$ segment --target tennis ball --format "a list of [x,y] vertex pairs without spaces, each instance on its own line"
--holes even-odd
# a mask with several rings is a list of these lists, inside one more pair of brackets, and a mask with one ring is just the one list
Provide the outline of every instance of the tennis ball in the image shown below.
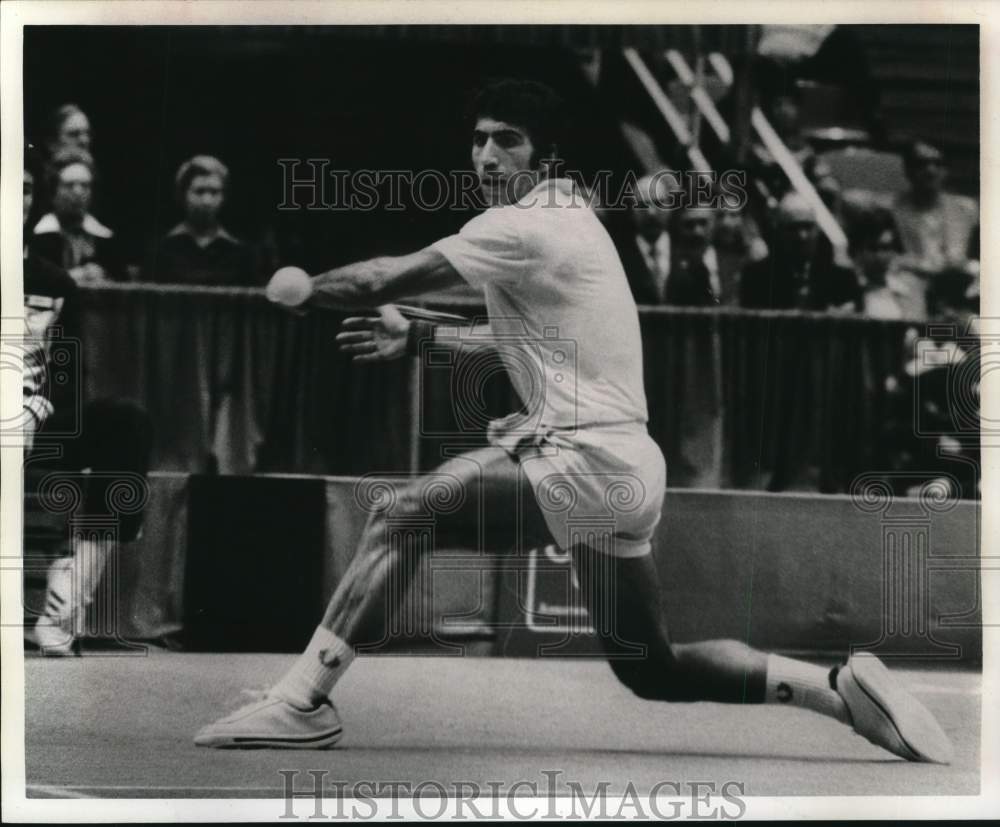
[[266,288],[266,296],[272,302],[290,308],[296,308],[305,303],[312,293],[312,281],[309,275],[299,267],[287,266],[277,270],[270,280]]

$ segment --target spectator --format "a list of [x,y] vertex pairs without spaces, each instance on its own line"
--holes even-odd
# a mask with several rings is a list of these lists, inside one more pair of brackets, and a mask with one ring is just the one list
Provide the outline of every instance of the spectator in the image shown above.
[[77,283],[94,283],[108,280],[122,281],[128,278],[113,232],[97,220],[89,211],[92,203],[95,172],[92,158],[86,150],[67,148],[56,153],[51,160],[49,175],[52,194],[52,211],[42,217],[35,227],[31,246],[34,253],[68,272]]
[[893,212],[911,268],[920,271],[928,278],[948,267],[970,267],[969,252],[974,232],[978,225],[978,205],[972,198],[945,192],[944,187],[947,172],[945,158],[938,149],[926,143],[918,141],[910,145],[904,153],[904,167],[911,189],[897,195],[893,204]]
[[753,218],[746,211],[739,210],[721,209],[716,217],[712,243],[716,253],[721,293],[719,302],[724,305],[739,305],[739,285],[742,272],[748,263],[761,260],[768,255],[768,249]]
[[834,101],[841,108],[828,114],[832,124],[846,117],[848,126],[855,119],[862,121],[876,142],[884,136],[878,113],[880,94],[878,79],[873,75],[864,41],[857,32],[861,27],[850,25],[776,24],[762,26],[757,48],[755,79],[758,87],[767,90],[789,87],[807,81],[841,89],[844,101]]
[[659,304],[664,302],[666,285],[671,263],[671,241],[669,232],[671,199],[670,194],[670,179],[668,175],[658,174],[654,176],[644,176],[638,180],[635,192],[637,205],[631,210],[629,226],[618,234],[615,242],[632,290],[635,301],[639,304]]
[[720,304],[722,289],[720,280],[718,255],[712,243],[715,221],[714,211],[710,209],[687,207],[676,212],[671,223],[671,242],[672,248],[663,297],[664,303],[674,305],[702,306]]
[[806,163],[803,171],[815,188],[819,196],[834,218],[845,232],[849,230],[847,210],[849,206],[845,200],[841,185],[828,162],[820,156],[816,156]]
[[818,228],[812,207],[798,194],[790,193],[782,199],[776,214],[776,237],[771,254],[766,258],[747,266],[742,276],[740,289],[741,305],[748,308],[804,309],[812,310],[855,310],[861,307],[861,288],[855,272],[851,269],[835,264],[827,248],[818,244]]
[[858,224],[854,237],[853,254],[862,278],[864,288],[863,312],[871,318],[924,320],[927,315],[927,292],[924,280],[904,267],[902,261],[902,246],[897,229],[891,215],[879,210],[867,220]]
[[[27,455],[25,463],[26,488],[38,483],[39,475],[66,474],[65,484],[81,488],[81,514],[104,517],[111,506],[109,492],[118,485],[129,491],[147,471],[151,446],[151,430],[146,413],[135,405],[122,400],[99,400],[80,406],[81,367],[76,297],[77,285],[65,271],[33,253],[26,234],[24,248],[24,314],[28,333],[23,384],[23,405]],[[44,654],[69,655],[76,637],[84,629],[87,606],[91,604],[108,559],[116,553],[115,541],[75,535],[68,537],[69,553],[54,561],[48,569],[44,608],[31,633]],[[38,158],[28,146],[24,160],[24,228],[30,227],[36,182],[41,174]],[[117,538],[121,541],[135,540],[141,527],[141,512],[118,515]],[[48,381],[50,363],[58,364],[62,381]]]
[[229,176],[228,168],[215,157],[199,154],[184,162],[175,176],[175,195],[185,218],[161,240],[150,266],[149,280],[164,283],[241,286],[249,286],[255,282],[252,251],[228,232],[220,222],[220,213],[224,203]]
[[[800,93],[795,85],[773,91],[765,102],[765,113],[775,131],[800,167],[809,167],[815,156],[802,128],[800,118]],[[790,189],[790,183],[777,161],[763,144],[754,143],[751,147],[750,174],[762,185],[768,199],[779,201]]]
[[68,103],[59,107],[50,114],[47,124],[46,133],[46,145],[50,158],[66,149],[74,149],[89,152],[91,147],[91,128],[89,118],[76,104]]
[[882,441],[889,453],[888,465],[895,473],[886,480],[901,494],[916,496],[926,484],[933,483],[950,496],[972,499],[980,497],[980,409],[981,345],[978,321],[978,281],[962,267],[942,271],[931,279],[928,300],[936,315],[943,323],[929,328],[927,335],[921,336],[914,327],[907,332],[906,344],[910,357],[901,370],[886,380],[888,414]]

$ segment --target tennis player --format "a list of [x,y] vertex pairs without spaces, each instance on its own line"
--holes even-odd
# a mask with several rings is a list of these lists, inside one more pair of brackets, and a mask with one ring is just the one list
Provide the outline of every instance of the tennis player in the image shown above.
[[[533,82],[508,80],[489,85],[477,95],[471,110],[472,158],[488,208],[455,234],[411,255],[362,261],[271,291],[272,298],[292,309],[374,307],[465,282],[484,289],[492,334],[525,410],[490,424],[488,447],[453,458],[407,487],[393,506],[392,518],[423,515],[437,503],[435,542],[497,552],[553,543],[572,553],[582,594],[615,674],[640,698],[660,701],[782,704],[806,708],[841,721],[874,743],[911,761],[949,762],[951,743],[932,716],[873,655],[857,655],[833,670],[752,649],[735,639],[681,644],[670,642],[651,539],[660,517],[666,482],[664,458],[648,433],[638,313],[612,240],[569,180],[550,175],[563,121],[561,101],[551,89]],[[337,743],[343,730],[330,696],[371,626],[384,618],[387,582],[400,583],[412,569],[391,536],[384,510],[370,516],[357,552],[304,653],[277,684],[251,703],[199,731],[194,742],[207,747],[323,748]],[[434,331],[383,306],[378,317],[355,318],[338,337],[344,349],[365,361],[398,357]]]

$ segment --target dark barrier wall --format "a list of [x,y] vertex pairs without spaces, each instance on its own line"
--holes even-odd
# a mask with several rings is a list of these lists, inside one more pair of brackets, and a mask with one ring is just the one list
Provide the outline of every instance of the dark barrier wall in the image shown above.
[[[667,619],[678,641],[730,636],[765,649],[841,656],[850,646],[869,648],[882,657],[981,660],[980,567],[989,575],[1000,557],[979,557],[979,505],[972,502],[786,494],[670,490],[654,547],[666,596]],[[358,479],[289,477],[189,479],[183,475],[153,474],[145,534],[126,548],[104,587],[117,589],[117,630],[125,639],[152,639],[166,634],[191,639],[187,625],[208,605],[215,628],[201,624],[215,648],[299,650],[351,559],[367,516],[356,495]],[[424,559],[401,611],[391,619],[386,640],[373,651],[412,649],[450,654],[545,656],[595,653],[564,556],[551,548],[489,557],[468,549],[443,549]],[[271,627],[261,636],[262,621]]]
[[[564,27],[532,27],[528,31],[487,26],[442,27],[274,26],[27,26],[24,34],[25,128],[28,138],[40,144],[47,114],[67,101],[76,103],[92,118],[94,155],[100,173],[94,213],[118,235],[130,263],[143,264],[152,246],[181,219],[172,186],[180,163],[196,154],[208,153],[224,160],[231,172],[224,220],[231,233],[256,245],[262,258],[259,276],[265,278],[281,263],[317,269],[373,256],[409,252],[457,230],[474,214],[473,209],[398,209],[414,202],[407,187],[390,202],[390,183],[377,187],[383,197],[375,209],[314,209],[312,195],[301,191],[286,203],[285,177],[279,160],[328,160],[330,171],[471,170],[471,133],[464,110],[472,94],[486,78],[527,73],[561,91],[587,128],[575,130],[567,163],[589,175],[608,168],[619,181],[634,162],[613,118],[602,111],[594,90],[579,70],[573,44],[630,42],[667,45],[685,36],[665,27],[590,27],[575,34]],[[704,43],[724,44],[703,30]]]
[[[482,444],[487,419],[515,409],[515,400],[503,372],[494,371],[480,394],[455,377],[464,367],[418,369],[414,358],[379,365],[354,365],[336,350],[335,338],[342,316],[332,312],[297,318],[271,308],[258,291],[122,286],[81,291],[88,396],[119,395],[136,399],[151,412],[156,434],[154,466],[157,470],[350,474],[434,467],[448,447]],[[880,429],[887,415],[885,378],[902,367],[905,323],[816,314],[641,307],[650,431],[666,455],[670,484],[675,487],[725,487],[847,491],[857,473],[889,467],[880,453]],[[459,307],[462,312],[475,315],[476,307]]]
[[138,400],[152,415],[155,433],[153,468],[159,470],[201,472],[212,470],[235,473],[257,470],[320,473],[359,473],[408,467],[410,452],[409,382],[412,369],[408,360],[360,368],[338,352],[334,338],[343,316],[323,313],[300,319],[273,310],[258,291],[124,287],[82,291],[86,386],[88,397],[121,396]]

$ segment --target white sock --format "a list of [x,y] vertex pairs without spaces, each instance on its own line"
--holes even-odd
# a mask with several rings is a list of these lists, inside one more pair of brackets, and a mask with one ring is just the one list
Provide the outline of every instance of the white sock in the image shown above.
[[769,653],[767,661],[766,690],[765,703],[788,704],[809,709],[834,718],[845,724],[851,724],[851,716],[841,696],[831,685],[831,670],[804,662]]
[[281,680],[271,689],[271,693],[277,695],[300,709],[311,709],[327,698],[338,680],[348,668],[355,655],[353,646],[344,641],[331,631],[321,626],[316,629],[307,648]]
[[73,557],[65,557],[53,562],[48,569],[47,576],[45,603],[43,610],[44,616],[58,625],[67,620],[72,615],[73,601],[73,578],[72,571]]
[[85,632],[87,610],[93,598],[104,572],[111,549],[112,541],[105,539],[80,539],[75,544],[74,555],[71,568],[73,588],[73,602],[74,634],[81,635]]

